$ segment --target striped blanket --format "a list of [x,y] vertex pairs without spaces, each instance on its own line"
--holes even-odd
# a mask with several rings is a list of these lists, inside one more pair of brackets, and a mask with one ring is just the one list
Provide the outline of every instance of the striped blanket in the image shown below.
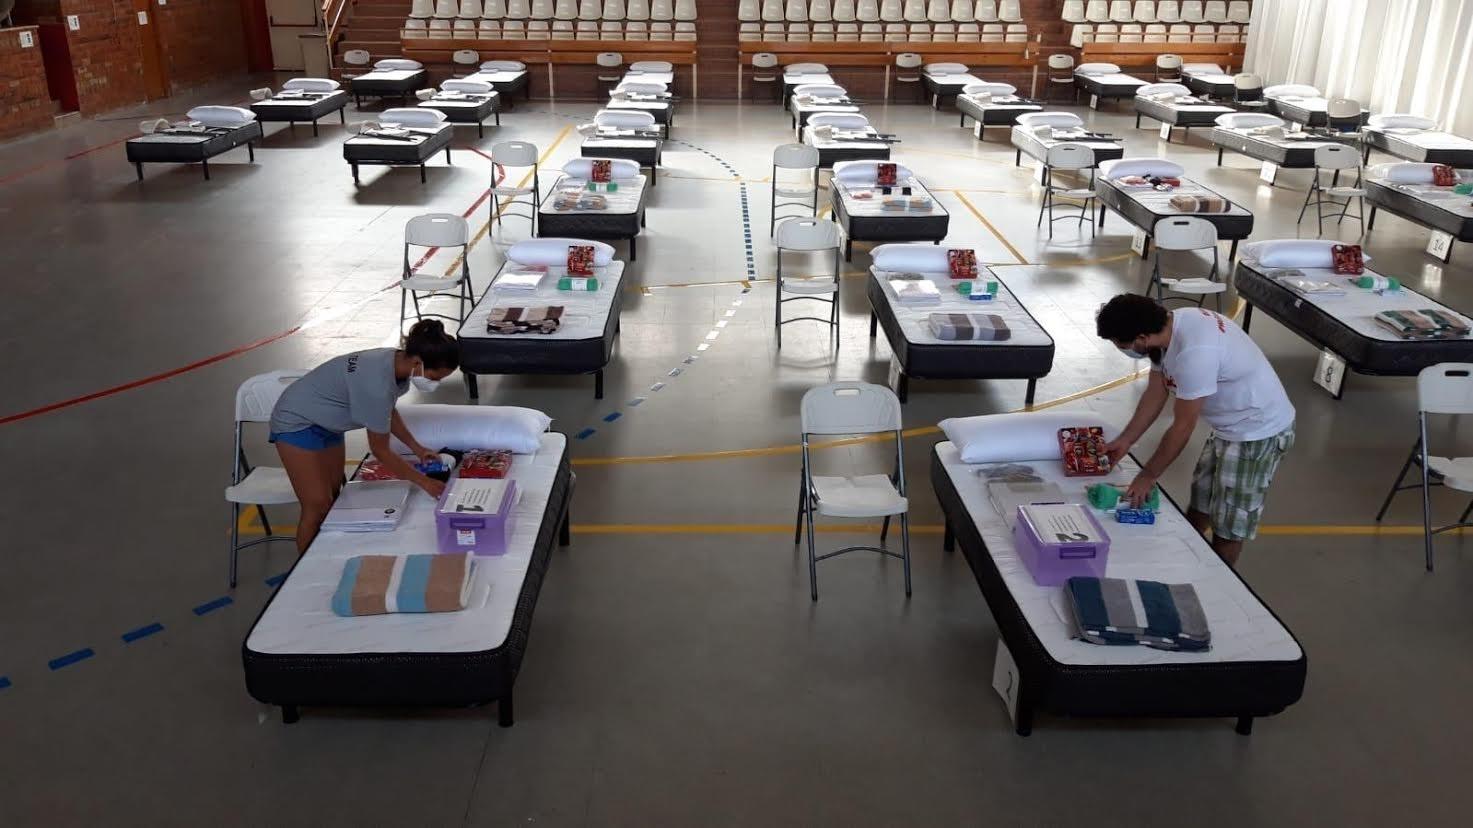
[[928,323],[932,333],[937,339],[948,341],[1002,341],[1011,338],[1011,331],[1003,318],[995,314],[967,313],[933,313],[929,315]]
[[354,557],[346,561],[340,581],[332,599],[332,610],[340,617],[401,613],[453,612],[465,609],[472,580],[472,556],[468,553],[455,554],[371,555]]
[[489,333],[512,335],[526,333],[551,334],[559,329],[564,310],[564,306],[530,307],[515,307],[493,308],[488,316],[487,329]]
[[1090,643],[1106,645],[1128,645],[1139,644],[1162,650],[1199,651],[1210,649],[1211,637],[1204,611],[1192,585],[1091,577],[1071,577],[1067,583],[1066,592],[1074,611],[1079,637]]

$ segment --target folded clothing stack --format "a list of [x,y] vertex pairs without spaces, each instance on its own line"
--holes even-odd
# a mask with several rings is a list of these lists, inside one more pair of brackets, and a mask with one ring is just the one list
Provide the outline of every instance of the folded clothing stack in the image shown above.
[[559,329],[564,311],[564,306],[524,307],[515,306],[511,307],[492,309],[488,317],[487,332],[507,335],[527,333],[550,334],[555,332]]
[[344,617],[401,613],[455,612],[466,608],[473,574],[472,554],[464,553],[452,554],[376,555],[358,556],[346,560],[340,581],[331,601],[334,614]]
[[1011,331],[1003,318],[995,314],[967,313],[931,313],[928,319],[930,330],[936,338],[946,341],[1002,341],[1010,339]]
[[1192,585],[1091,577],[1072,577],[1067,581],[1066,592],[1073,610],[1079,637],[1090,643],[1105,645],[1143,645],[1157,649],[1180,651],[1202,651],[1210,649],[1211,637],[1204,611]]
[[567,191],[558,193],[554,200],[553,204],[554,210],[565,211],[579,210],[594,211],[600,211],[608,208],[608,198],[602,195],[588,194],[578,191]]
[[1373,318],[1378,324],[1406,340],[1439,340],[1463,338],[1469,336],[1470,328],[1466,321],[1443,310],[1434,308],[1418,310],[1390,310],[1377,313]]
[[890,286],[895,292],[898,301],[905,304],[924,303],[935,304],[940,302],[941,295],[939,290],[934,283],[927,279],[893,278],[890,282]]
[[929,210],[932,205],[932,198],[925,196],[901,196],[899,197],[887,197],[881,200],[881,206],[883,210],[892,211],[915,210]]
[[1174,210],[1186,213],[1218,213],[1227,212],[1232,208],[1232,203],[1226,199],[1218,196],[1196,196],[1183,194],[1172,196],[1169,201],[1170,205]]

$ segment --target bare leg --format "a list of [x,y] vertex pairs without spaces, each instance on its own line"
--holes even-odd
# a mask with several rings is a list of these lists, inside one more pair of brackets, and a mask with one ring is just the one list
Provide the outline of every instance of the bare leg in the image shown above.
[[1229,567],[1235,567],[1243,547],[1243,541],[1218,538],[1214,538],[1212,544],[1214,551]]
[[1186,517],[1189,523],[1203,536],[1207,537],[1211,528],[1211,520],[1208,514],[1189,508]]
[[[300,505],[301,513],[296,530],[296,543],[299,554],[304,553],[317,534],[333,502],[335,490],[341,485],[342,471],[341,458],[343,454],[341,448],[331,448],[318,451],[311,451],[279,442],[276,446]],[[328,468],[334,461],[338,467],[329,473]]]

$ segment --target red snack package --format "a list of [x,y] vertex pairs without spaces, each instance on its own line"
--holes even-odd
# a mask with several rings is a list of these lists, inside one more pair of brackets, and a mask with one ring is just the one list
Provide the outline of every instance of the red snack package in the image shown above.
[[571,276],[593,276],[594,260],[594,248],[589,245],[570,245],[568,249],[567,264],[567,274]]
[[1432,170],[1433,180],[1433,185],[1441,187],[1449,187],[1457,185],[1459,182],[1458,174],[1455,168],[1449,165],[1440,164],[1434,166]]
[[894,163],[882,162],[876,165],[876,184],[879,186],[895,186],[897,183],[897,165]]
[[1359,245],[1333,245],[1332,250],[1333,272],[1337,274],[1350,275],[1358,275],[1364,272],[1362,250]]
[[610,160],[606,159],[594,159],[591,164],[590,181],[598,183],[608,183],[611,179],[611,171],[612,165]]
[[459,476],[468,479],[501,479],[505,477],[512,463],[513,455],[509,450],[475,450],[466,452],[462,459],[459,469]]
[[1058,431],[1058,435],[1065,475],[1070,477],[1079,476],[1099,476],[1107,474],[1111,471],[1111,463],[1105,451],[1106,440],[1100,427],[1091,427],[1063,428]]
[[400,479],[384,467],[382,463],[376,459],[370,458],[361,464],[355,479],[362,481],[387,481]]
[[978,275],[974,249],[948,249],[947,255],[950,277],[954,279],[969,279],[974,278]]

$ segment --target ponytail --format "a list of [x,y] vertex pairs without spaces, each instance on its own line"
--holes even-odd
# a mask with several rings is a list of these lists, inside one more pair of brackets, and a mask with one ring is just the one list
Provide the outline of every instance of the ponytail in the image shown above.
[[411,357],[416,357],[422,360],[426,369],[452,371],[459,367],[460,357],[458,341],[447,333],[443,324],[440,320],[425,319],[416,323],[410,330],[404,341],[404,352]]

